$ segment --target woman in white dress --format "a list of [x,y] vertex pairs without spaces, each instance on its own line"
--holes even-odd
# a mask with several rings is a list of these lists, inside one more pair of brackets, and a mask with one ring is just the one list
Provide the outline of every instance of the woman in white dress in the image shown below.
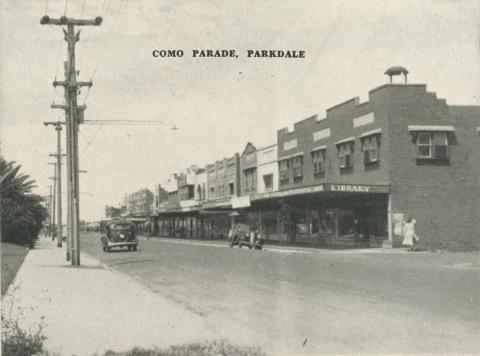
[[403,245],[408,247],[411,249],[413,248],[415,236],[415,231],[414,222],[409,218],[405,224],[404,222],[403,231],[403,239],[402,243]]

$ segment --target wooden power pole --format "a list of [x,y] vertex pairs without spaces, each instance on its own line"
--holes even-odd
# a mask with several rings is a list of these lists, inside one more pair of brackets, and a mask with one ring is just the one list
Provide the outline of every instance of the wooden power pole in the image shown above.
[[63,230],[62,213],[62,192],[61,167],[62,163],[61,158],[66,155],[61,153],[61,140],[62,122],[59,121],[55,122],[44,122],[44,125],[54,125],[57,133],[57,153],[49,155],[56,158],[56,194],[57,216],[57,247],[62,247]]
[[56,201],[57,181],[57,162],[51,163],[50,161],[49,165],[54,165],[54,175],[53,177],[49,177],[49,179],[53,180],[53,188],[52,201],[51,212],[52,220],[51,218],[52,223],[51,230],[52,241],[55,235],[56,221],[55,223],[56,206]]
[[52,19],[47,16],[43,16],[40,22],[43,25],[51,25],[66,26],[68,30],[64,30],[64,38],[68,45],[68,60],[65,81],[54,81],[53,86],[64,86],[67,99],[64,106],[58,105],[56,107],[65,109],[68,114],[66,116],[66,135],[67,141],[66,145],[67,161],[67,186],[69,206],[68,208],[69,218],[67,222],[69,226],[68,233],[71,239],[71,260],[73,266],[80,266],[79,201],[79,176],[78,171],[79,167],[78,140],[78,127],[83,116],[77,105],[77,92],[79,87],[86,86],[91,87],[93,82],[80,82],[76,80],[75,55],[75,45],[79,38],[80,32],[75,33],[75,26],[100,26],[102,22],[102,17],[97,17],[93,20],[84,20],[69,18],[63,16],[58,19]]

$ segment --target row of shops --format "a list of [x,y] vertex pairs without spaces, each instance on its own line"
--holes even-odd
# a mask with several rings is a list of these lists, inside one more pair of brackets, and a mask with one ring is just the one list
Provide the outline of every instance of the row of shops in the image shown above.
[[[224,240],[228,238],[230,229],[237,223],[243,223],[258,231],[265,240],[270,243],[327,246],[380,246],[384,240],[388,240],[388,221],[387,217],[388,199],[388,186],[367,187],[374,193],[354,191],[332,191],[332,185],[320,185],[310,188],[304,188],[293,190],[225,200],[212,204],[198,205],[184,210],[157,212],[146,219],[144,224],[138,225],[140,233],[146,233],[152,236],[207,240],[217,239]],[[352,189],[363,189],[367,186],[355,186],[351,185]]]

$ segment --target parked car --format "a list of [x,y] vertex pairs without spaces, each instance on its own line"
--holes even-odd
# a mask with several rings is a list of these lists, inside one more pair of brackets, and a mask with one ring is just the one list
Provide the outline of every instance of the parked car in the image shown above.
[[230,242],[230,247],[237,245],[241,248],[243,246],[248,246],[249,249],[255,248],[256,249],[263,249],[263,240],[260,236],[257,231],[256,231],[246,224],[238,223],[234,228],[231,233]]
[[101,237],[103,251],[108,252],[115,247],[126,247],[130,250],[137,250],[138,242],[135,232],[135,226],[132,222],[125,220],[113,220],[113,221],[106,223],[104,229],[104,233]]

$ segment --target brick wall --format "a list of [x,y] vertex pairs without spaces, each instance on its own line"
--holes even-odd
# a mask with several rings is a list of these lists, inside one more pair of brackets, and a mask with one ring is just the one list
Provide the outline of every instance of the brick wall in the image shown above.
[[[444,100],[437,100],[435,93],[428,93],[425,86],[409,86],[388,86],[387,90],[389,97],[388,105],[391,167],[392,168],[391,181],[392,207],[393,213],[403,213],[406,218],[410,217],[417,220],[416,231],[421,238],[420,244],[426,247],[454,250],[479,249],[480,219],[480,138],[476,131],[480,115],[480,107],[449,107]],[[408,125],[451,125],[455,127],[455,135],[449,135],[450,160],[448,164],[439,164],[417,161],[417,149],[414,139],[414,133],[408,131]]]

